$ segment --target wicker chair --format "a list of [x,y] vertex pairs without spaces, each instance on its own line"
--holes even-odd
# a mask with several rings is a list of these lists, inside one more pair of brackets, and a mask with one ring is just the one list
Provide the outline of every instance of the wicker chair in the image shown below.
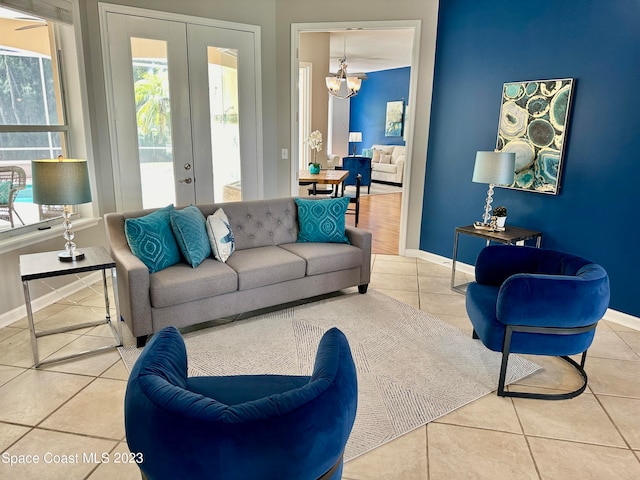
[[15,211],[14,203],[19,191],[25,189],[26,185],[26,176],[25,172],[21,167],[15,166],[0,166],[0,184],[10,181],[11,183],[7,198],[0,199],[0,220],[4,220],[9,221],[12,228],[14,227],[14,221],[13,214],[17,217],[23,225],[25,224],[16,210]]

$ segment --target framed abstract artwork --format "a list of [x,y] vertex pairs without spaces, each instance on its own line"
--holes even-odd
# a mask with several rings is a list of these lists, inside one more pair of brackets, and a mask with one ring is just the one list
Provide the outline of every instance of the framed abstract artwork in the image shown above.
[[404,100],[394,101],[387,102],[386,106],[385,129],[385,137],[401,137],[403,134],[404,106]]
[[503,87],[496,150],[515,153],[516,159],[514,184],[505,187],[547,194],[558,194],[560,189],[560,181],[573,92],[574,78],[517,82],[505,83]]

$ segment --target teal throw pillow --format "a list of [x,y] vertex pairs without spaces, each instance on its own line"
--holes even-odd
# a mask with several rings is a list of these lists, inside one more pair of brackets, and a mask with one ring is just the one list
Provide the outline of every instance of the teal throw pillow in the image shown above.
[[143,217],[125,219],[125,234],[132,253],[140,259],[148,268],[150,273],[154,273],[179,262],[181,258],[179,249],[170,224],[170,215],[174,208],[172,204]]
[[12,182],[10,181],[4,181],[0,182],[0,204],[4,204],[5,205],[9,203],[9,196],[12,186]]
[[175,237],[181,252],[188,263],[194,268],[196,267],[211,255],[211,248],[207,234],[205,218],[199,209],[193,205],[183,209],[171,211],[170,218],[171,226]]
[[311,200],[296,198],[294,199],[298,208],[298,217],[299,227],[298,242],[350,243],[345,234],[345,216],[349,203],[349,197],[341,197],[333,199]]

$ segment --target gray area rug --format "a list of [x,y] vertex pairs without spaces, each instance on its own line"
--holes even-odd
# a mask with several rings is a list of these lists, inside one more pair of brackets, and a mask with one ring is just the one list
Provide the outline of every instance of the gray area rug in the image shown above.
[[[342,330],[348,339],[357,368],[359,397],[356,421],[345,452],[345,460],[350,460],[475,400],[497,389],[501,355],[485,348],[481,342],[429,314],[375,291],[371,291],[365,295],[355,293],[288,308],[238,321],[185,334],[190,375],[284,374],[311,375],[319,341],[325,331],[334,326]],[[511,355],[506,383],[511,383],[535,372],[541,367],[515,355]],[[134,347],[124,347],[118,350],[130,370],[141,351]]]

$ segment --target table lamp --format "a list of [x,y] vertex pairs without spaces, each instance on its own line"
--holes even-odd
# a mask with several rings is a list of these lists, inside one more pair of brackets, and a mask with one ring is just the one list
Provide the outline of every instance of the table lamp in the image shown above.
[[515,172],[515,153],[488,151],[478,151],[476,155],[472,181],[476,183],[482,183],[489,184],[483,218],[483,223],[487,226],[490,222],[493,191],[495,185],[509,185],[513,183]]
[[64,207],[63,217],[64,237],[66,241],[65,250],[59,253],[58,257],[60,261],[69,262],[84,259],[84,253],[75,249],[77,245],[73,242],[74,234],[71,230],[72,226],[70,205],[76,205],[91,202],[92,200],[87,162],[86,160],[60,158],[56,159],[33,160],[32,166],[33,202],[37,204],[54,205],[60,205]]
[[349,135],[349,141],[350,143],[354,143],[352,156],[356,156],[356,147],[355,143],[359,143],[362,142],[362,132],[350,132]]

